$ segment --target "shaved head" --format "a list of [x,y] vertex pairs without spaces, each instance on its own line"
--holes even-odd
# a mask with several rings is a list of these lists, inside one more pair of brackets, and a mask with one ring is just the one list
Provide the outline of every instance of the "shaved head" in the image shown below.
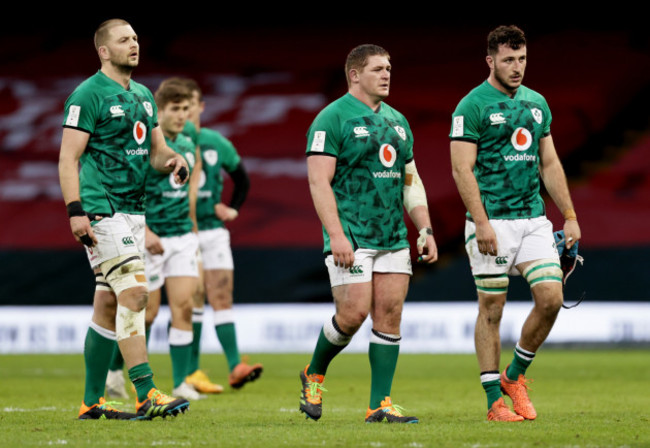
[[102,46],[106,44],[109,34],[111,29],[118,26],[125,26],[123,25],[131,26],[128,22],[122,19],[111,19],[102,23],[97,29],[94,36],[94,43],[97,50]]

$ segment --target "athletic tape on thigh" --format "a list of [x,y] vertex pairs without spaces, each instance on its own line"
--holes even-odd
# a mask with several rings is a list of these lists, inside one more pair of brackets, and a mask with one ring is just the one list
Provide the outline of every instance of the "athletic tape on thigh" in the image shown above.
[[106,261],[100,265],[101,270],[106,280],[117,296],[127,289],[141,286],[147,288],[147,282],[144,267],[144,263],[140,255],[129,254],[120,256]]
[[502,294],[507,292],[509,281],[507,274],[501,274],[497,275],[480,275],[474,276],[475,281],[478,291],[487,294]]
[[351,341],[352,337],[343,332],[338,325],[335,319],[335,315],[331,317],[333,318],[326,320],[323,326],[323,332],[327,340],[334,345],[339,346],[345,346]]
[[541,259],[533,262],[524,270],[522,274],[530,285],[531,287],[537,284],[547,282],[557,282],[562,283],[563,273],[558,260],[554,259]]
[[96,280],[96,291],[107,291],[111,292],[113,290],[112,289],[106,280],[103,274],[101,272],[95,274]]
[[145,336],[145,311],[144,307],[140,312],[133,311],[126,307],[118,304],[117,308],[116,323],[116,336],[118,341],[135,336]]

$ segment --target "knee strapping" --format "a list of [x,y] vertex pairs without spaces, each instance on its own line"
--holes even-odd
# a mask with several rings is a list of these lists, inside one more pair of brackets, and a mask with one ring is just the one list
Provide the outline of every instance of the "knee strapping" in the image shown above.
[[480,275],[474,276],[475,281],[476,285],[478,291],[485,294],[502,294],[507,293],[509,282],[509,277],[505,274],[498,275]]
[[96,291],[107,291],[111,292],[113,290],[112,289],[101,272],[95,274],[96,280]]
[[533,262],[524,270],[522,274],[529,284],[532,287],[539,283],[550,282],[558,282],[562,284],[563,272],[559,263],[558,260],[552,259],[541,259]]
[[135,287],[147,287],[147,283],[144,264],[140,255],[136,254],[129,254],[120,256],[107,261],[101,264],[100,268],[104,277],[117,296],[119,296],[124,290]]

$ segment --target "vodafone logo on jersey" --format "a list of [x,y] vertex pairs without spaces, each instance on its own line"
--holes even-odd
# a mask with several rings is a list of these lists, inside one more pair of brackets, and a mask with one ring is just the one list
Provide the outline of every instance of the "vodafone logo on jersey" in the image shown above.
[[381,162],[386,168],[390,168],[394,165],[397,158],[396,150],[389,144],[384,144],[380,146],[379,154],[379,158]]
[[524,151],[530,148],[532,144],[533,140],[531,133],[527,129],[520,127],[515,130],[511,138],[511,142],[514,148],[519,151]]
[[179,184],[175,181],[173,173],[170,173],[169,178],[169,183],[171,187],[175,189],[179,189],[182,188],[183,184]]
[[145,141],[147,134],[147,128],[142,122],[138,121],[134,124],[133,134],[135,141],[140,145]]

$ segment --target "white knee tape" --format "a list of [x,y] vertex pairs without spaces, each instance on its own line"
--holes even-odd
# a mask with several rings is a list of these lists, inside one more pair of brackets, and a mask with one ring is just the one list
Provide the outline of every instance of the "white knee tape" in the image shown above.
[[509,277],[505,274],[497,276],[484,276],[478,275],[474,277],[477,288],[478,291],[485,294],[502,294],[507,293],[509,282]]
[[558,260],[554,259],[541,259],[533,262],[524,270],[522,274],[529,284],[532,287],[539,283],[548,282],[557,282],[562,283],[563,273]]
[[135,336],[145,336],[145,308],[138,312],[133,311],[123,306],[118,304],[117,308],[116,323],[116,336],[118,341]]
[[144,263],[141,256],[136,254],[130,254],[117,257],[106,261],[99,266],[106,281],[118,297],[124,290],[135,287],[143,287],[147,288],[147,282],[144,269]]

